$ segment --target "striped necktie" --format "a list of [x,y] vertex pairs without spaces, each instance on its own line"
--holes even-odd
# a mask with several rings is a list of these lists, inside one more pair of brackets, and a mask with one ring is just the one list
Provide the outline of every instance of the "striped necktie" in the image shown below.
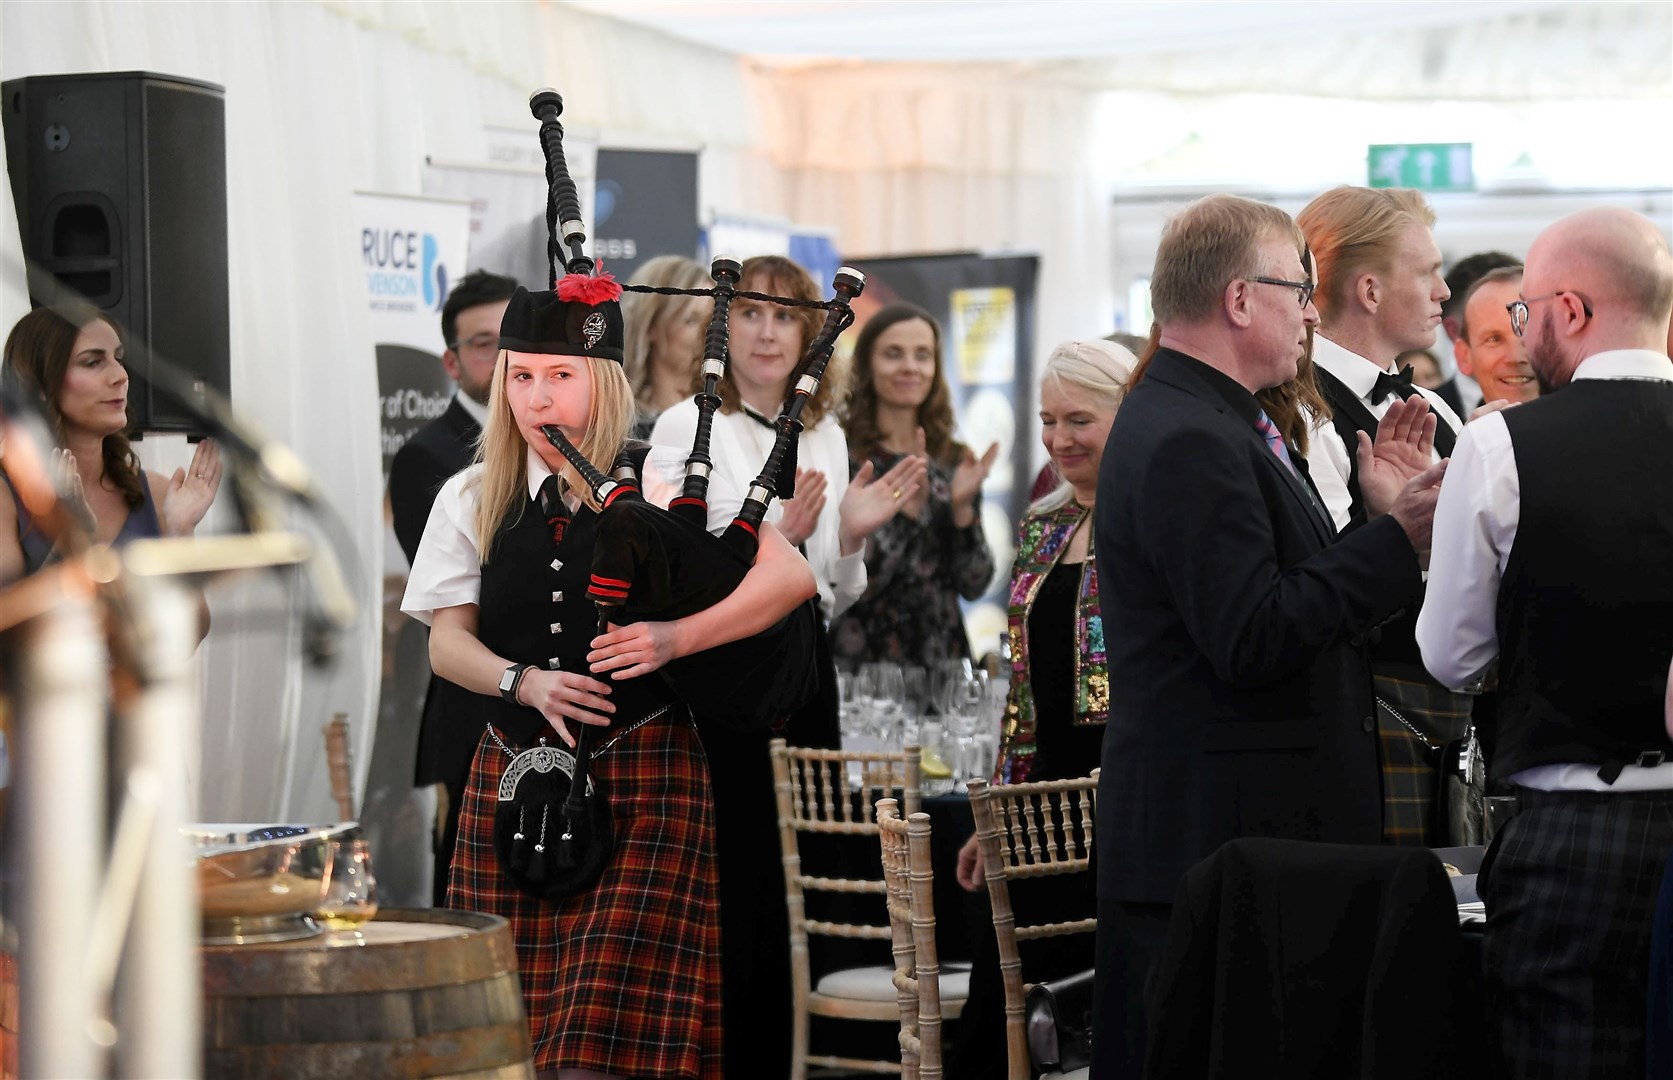
[[558,475],[552,474],[543,482],[539,494],[541,506],[551,533],[554,545],[561,543],[570,517],[568,509],[562,498],[562,481]]
[[1288,449],[1277,427],[1263,409],[1259,413],[1255,423],[1256,430],[1261,434],[1270,449],[1299,480],[1299,474],[1292,460]]

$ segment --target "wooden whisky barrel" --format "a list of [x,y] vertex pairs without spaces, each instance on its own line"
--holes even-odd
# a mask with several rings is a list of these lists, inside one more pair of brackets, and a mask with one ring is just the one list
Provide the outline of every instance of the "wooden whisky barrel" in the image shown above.
[[334,932],[299,941],[203,947],[205,1075],[213,1080],[309,1080],[313,1078],[468,1078],[472,1080],[532,1080],[535,1076],[510,927],[502,918],[456,910],[385,910],[362,928],[359,942],[350,932]]

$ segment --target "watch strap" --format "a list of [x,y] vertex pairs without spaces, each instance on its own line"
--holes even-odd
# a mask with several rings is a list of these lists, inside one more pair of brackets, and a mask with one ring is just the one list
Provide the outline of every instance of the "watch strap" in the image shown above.
[[503,699],[508,703],[514,705],[520,705],[517,695],[521,682],[528,670],[535,665],[527,663],[522,663],[509,666],[505,671],[511,675],[510,685],[506,686],[504,677],[502,675],[500,692]]

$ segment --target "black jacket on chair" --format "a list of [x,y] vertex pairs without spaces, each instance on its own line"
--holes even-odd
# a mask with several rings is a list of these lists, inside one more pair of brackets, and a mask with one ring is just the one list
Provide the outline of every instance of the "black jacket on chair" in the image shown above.
[[1146,1076],[1160,1078],[1265,1075],[1326,1080],[1379,1077],[1439,1080],[1481,1076],[1482,1025],[1476,955],[1463,948],[1452,887],[1439,859],[1428,850],[1301,843],[1276,840],[1239,840],[1227,844],[1185,876],[1174,907],[1168,942],[1153,985]]
[[1362,636],[1422,593],[1417,557],[1399,525],[1387,516],[1337,538],[1311,488],[1300,453],[1292,452],[1300,477],[1276,456],[1253,426],[1259,407],[1253,396],[1222,373],[1174,350],[1162,349],[1121,405],[1105,447],[1096,506],[1096,543],[1111,690],[1098,811],[1098,887],[1101,900],[1168,904],[1185,870],[1229,840],[1250,835],[1375,845],[1382,827],[1371,677]]

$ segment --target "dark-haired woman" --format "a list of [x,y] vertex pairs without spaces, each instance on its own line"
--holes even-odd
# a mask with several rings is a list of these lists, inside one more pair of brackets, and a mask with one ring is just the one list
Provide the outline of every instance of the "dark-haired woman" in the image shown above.
[[999,448],[995,443],[978,459],[970,449],[953,439],[954,418],[943,366],[939,327],[928,313],[912,305],[895,302],[875,313],[859,333],[853,354],[852,392],[843,416],[852,468],[882,476],[908,457],[919,456],[927,466],[927,483],[915,492],[903,492],[901,511],[873,534],[866,554],[867,590],[832,627],[833,648],[840,662],[857,663],[880,660],[927,665],[971,655],[958,600],[983,596],[994,576],[994,561],[980,524],[980,490]]
[[[71,506],[97,543],[120,545],[137,538],[191,535],[213,501],[222,474],[218,449],[209,439],[199,443],[189,468],[176,470],[171,477],[143,470],[126,437],[129,376],[123,362],[124,349],[117,327],[103,313],[84,303],[34,309],[14,326],[4,346],[4,365],[43,412],[59,447],[54,456]],[[53,540],[41,531],[8,483],[0,500],[0,582],[41,568],[53,555]]]

